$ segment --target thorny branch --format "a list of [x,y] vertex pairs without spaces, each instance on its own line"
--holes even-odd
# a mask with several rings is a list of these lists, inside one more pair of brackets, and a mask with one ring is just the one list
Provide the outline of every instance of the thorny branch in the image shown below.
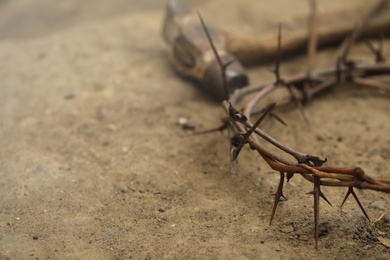
[[[390,193],[390,179],[375,179],[367,175],[360,167],[349,167],[324,166],[326,159],[317,156],[299,152],[283,144],[262,130],[258,126],[270,112],[273,108],[284,106],[290,103],[301,104],[308,102],[317,94],[324,90],[334,87],[342,83],[349,82],[390,91],[390,86],[366,78],[390,73],[390,64],[386,63],[382,50],[382,43],[379,43],[379,48],[375,48],[370,42],[366,41],[367,45],[375,56],[375,64],[361,64],[347,59],[348,52],[372,17],[380,10],[387,1],[381,0],[356,27],[341,47],[335,66],[330,68],[314,71],[314,59],[316,51],[316,0],[311,0],[312,12],[310,20],[310,39],[308,49],[308,66],[306,72],[282,78],[279,71],[281,50],[281,34],[279,30],[277,59],[274,72],[276,77],[276,81],[237,89],[229,98],[221,103],[226,115],[223,121],[223,126],[216,129],[228,129],[231,136],[231,164],[232,174],[237,174],[237,158],[244,145],[249,144],[250,148],[257,151],[272,169],[280,173],[280,181],[276,192],[270,220],[271,224],[280,199],[283,195],[283,185],[286,175],[288,182],[296,173],[312,183],[314,187],[312,192],[314,199],[314,218],[316,247],[318,251],[319,202],[320,197],[330,204],[321,190],[321,186],[346,187],[347,191],[342,206],[351,193],[368,220],[369,218],[353,189],[366,189]],[[301,95],[297,96],[290,90],[290,97],[276,104],[269,105],[263,109],[255,111],[254,106],[267,95],[276,89],[281,87],[296,88]],[[286,158],[273,152],[260,143],[259,137],[283,152],[293,157],[295,161]],[[235,108],[240,98],[256,92],[254,96],[245,106],[242,113]],[[216,49],[212,47],[224,77],[227,66],[231,63],[223,64]],[[261,117],[253,124],[250,120],[250,116],[262,111]],[[202,19],[201,20],[211,46],[213,46],[212,40]]]

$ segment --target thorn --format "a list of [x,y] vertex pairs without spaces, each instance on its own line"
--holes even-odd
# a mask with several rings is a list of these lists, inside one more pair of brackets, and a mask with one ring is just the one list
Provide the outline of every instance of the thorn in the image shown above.
[[353,189],[353,187],[349,187],[345,197],[340,207],[340,208],[342,207],[349,196],[351,194],[352,194],[359,206],[362,211],[367,219],[370,221],[370,217],[369,219],[368,215],[364,209],[358,198]]
[[282,197],[285,199],[287,198],[283,195],[283,191],[284,175],[285,174],[284,172],[280,172],[280,179],[279,184],[277,190],[273,195],[275,196],[274,200],[274,204],[273,206],[270,220],[269,225],[271,225],[276,211],[277,206],[280,200],[280,197]]
[[198,11],[198,16],[201,22],[203,28],[210,44],[214,54],[220,67],[222,75],[223,84],[225,91],[226,99],[229,99],[230,94],[228,88],[226,80],[226,69],[233,61],[234,63],[234,59],[224,64],[222,61],[221,57],[220,57],[216,48],[213,42],[209,32],[203,19],[199,12]]
[[353,188],[349,187],[347,192],[345,196],[341,205],[340,204],[340,208],[342,208],[347,199],[353,190]]
[[218,54],[217,50],[213,42],[209,32],[203,19],[199,12],[197,13],[200,20],[203,28],[208,39],[215,56],[216,56],[217,61],[221,68],[223,68],[223,63],[219,55]]
[[278,29],[278,40],[277,53],[275,67],[273,71],[276,77],[276,80],[275,85],[277,85],[281,83],[282,81],[280,77],[280,73],[279,68],[280,70],[281,56],[281,50],[282,32],[282,27],[280,23],[279,22]]
[[320,197],[322,197],[331,207],[332,205],[322,192],[320,192]]
[[318,246],[319,226],[319,198],[321,193],[320,186],[320,178],[316,175],[315,174],[313,175],[314,181],[314,187],[313,191],[308,194],[314,194],[314,219],[315,231],[314,238],[315,236],[316,249],[318,252]]
[[341,70],[342,64],[343,62],[341,58],[338,58],[336,61],[336,68],[335,72],[336,82],[339,83],[341,82]]
[[378,51],[381,55],[381,57],[382,59],[378,61],[381,62],[385,62],[386,60],[383,54],[384,53],[383,50],[383,44],[385,36],[383,32],[381,36],[381,37],[378,43]]
[[309,118],[305,110],[304,109],[302,102],[298,100],[293,91],[290,85],[287,85],[287,88],[290,94],[291,98],[293,101],[295,105],[298,109],[304,119],[308,125],[311,125]]
[[[282,194],[279,196],[285,200],[287,200],[287,198]],[[269,195],[275,196],[277,194],[275,193],[270,193]],[[279,201],[280,201],[280,200],[279,199]]]
[[310,3],[310,7],[309,26],[308,30],[309,35],[309,39],[308,43],[307,52],[308,59],[307,60],[307,74],[310,79],[310,77],[311,73],[315,66],[316,52],[317,48],[318,36],[317,28],[318,24],[317,7],[317,1],[315,0],[311,0]]
[[276,119],[278,122],[285,126],[287,126],[287,123],[280,117],[276,114],[271,112],[270,113],[269,115]]
[[[284,125],[285,126],[287,126],[287,124],[281,117],[276,114],[272,112],[270,112],[269,115],[273,117],[275,119],[280,123]],[[257,112],[255,112],[252,114],[263,113],[268,107],[268,106],[266,107],[261,109],[256,111]],[[276,104],[275,106],[277,106]]]
[[372,43],[372,42],[367,39],[364,42],[373,54],[377,63],[382,62],[386,61],[385,60],[382,50],[383,46],[382,44],[382,40],[379,40],[378,48],[375,47]]
[[277,104],[275,103],[272,104],[267,107],[269,108],[266,108],[265,112],[259,117],[255,123],[245,134],[241,142],[235,151],[234,155],[233,156],[233,160],[236,160],[242,148],[245,144],[251,135],[255,130],[258,126],[264,119],[267,115],[274,107]]
[[294,173],[288,172],[287,175],[287,182],[291,181],[290,180],[294,175]]
[[210,133],[218,131],[222,132],[220,133],[224,132],[222,131],[227,129],[227,125],[225,124],[219,126],[214,128],[208,129],[197,131],[191,134],[194,135],[198,135]]

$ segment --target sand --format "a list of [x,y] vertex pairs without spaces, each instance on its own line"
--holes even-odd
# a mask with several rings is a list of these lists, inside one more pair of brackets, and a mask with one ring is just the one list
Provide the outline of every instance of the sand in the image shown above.
[[[188,118],[198,131],[219,125],[223,112],[222,108],[199,90],[195,84],[180,77],[170,67],[167,47],[160,36],[165,3],[158,1],[63,1],[59,5],[47,0],[31,0],[26,2],[0,1],[0,195],[0,259],[298,259],[318,257],[322,259],[387,259],[390,251],[378,239],[390,239],[389,194],[370,191],[357,192],[372,221],[380,220],[374,223],[367,221],[354,200],[350,197],[344,207],[339,208],[347,189],[327,188],[322,189],[334,207],[321,201],[319,250],[315,251],[312,196],[305,194],[312,190],[312,184],[297,175],[285,186],[286,201],[280,203],[273,224],[268,226],[274,197],[269,195],[277,189],[278,175],[255,153],[245,148],[240,156],[238,178],[230,178],[228,133],[193,136],[176,123],[181,118]],[[327,157],[329,165],[362,167],[369,175],[378,178],[390,177],[390,93],[346,83],[319,97],[305,107],[313,125],[308,126],[294,107],[276,111],[288,124],[286,128],[271,118],[262,123],[261,128],[286,144],[300,151]],[[230,30],[248,33],[274,29],[279,20],[287,21],[293,15],[304,15],[307,11],[306,0],[294,7],[286,1],[241,2],[216,0],[189,2],[193,7],[202,12],[206,21]],[[247,68],[252,82],[272,81],[271,62]],[[288,75],[305,69],[305,56],[299,54],[282,61],[282,74]],[[335,49],[330,48],[319,53],[317,67],[331,64]],[[364,45],[358,44],[351,55],[360,61],[372,58]],[[348,4],[330,1],[321,8],[339,8]],[[385,40],[385,53],[390,57],[390,40]],[[389,83],[389,76],[382,81]]]

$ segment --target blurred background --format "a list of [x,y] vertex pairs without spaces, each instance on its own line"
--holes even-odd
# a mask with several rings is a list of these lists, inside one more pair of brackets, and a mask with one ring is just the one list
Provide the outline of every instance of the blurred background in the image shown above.
[[112,16],[124,13],[131,15],[131,13],[154,9],[161,10],[165,9],[166,1],[146,0],[141,1],[133,0],[85,0],[81,1],[77,0],[63,0],[59,1],[47,0],[0,0],[0,40],[9,39],[21,39],[37,37],[80,24],[89,21],[106,19]]
[[[168,0],[145,0],[141,1],[135,0],[63,0],[59,1],[47,0],[0,0],[0,40],[10,39],[14,40],[38,37],[71,27],[78,26],[86,22],[101,21],[114,16],[123,15],[129,15],[152,10],[159,11],[163,14]],[[308,10],[307,0],[296,1],[284,0],[266,0],[258,1],[254,4],[252,0],[232,1],[227,3],[222,1],[190,0],[182,0],[194,9],[203,12],[208,21],[231,28],[238,32],[235,22],[238,17],[243,21],[259,26],[267,20],[286,20],[285,13],[296,14],[301,16],[307,14]],[[347,9],[355,5],[365,4],[369,5],[376,1],[355,0],[341,1],[322,1],[318,1],[319,10],[330,9]],[[243,28],[241,23],[238,28]],[[225,3],[222,9],[221,3]],[[204,8],[205,4],[210,7]]]

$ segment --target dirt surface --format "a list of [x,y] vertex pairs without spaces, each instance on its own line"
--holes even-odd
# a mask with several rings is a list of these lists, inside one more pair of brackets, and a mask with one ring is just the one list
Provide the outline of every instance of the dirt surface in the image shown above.
[[[367,191],[358,194],[369,215],[375,224],[368,222],[353,199],[349,199],[343,209],[338,208],[347,190],[336,188],[323,188],[334,207],[321,203],[319,249],[316,253],[313,235],[313,216],[312,197],[305,194],[313,189],[311,184],[296,175],[286,186],[285,194],[289,199],[280,204],[272,226],[268,225],[273,199],[269,194],[277,189],[278,177],[256,154],[244,149],[239,162],[240,176],[232,179],[229,174],[229,147],[226,132],[192,137],[177,124],[178,118],[187,117],[199,130],[218,125],[223,114],[221,107],[202,94],[193,84],[178,77],[169,66],[167,50],[160,33],[165,5],[164,1],[62,1],[59,5],[47,0],[12,1],[0,0],[0,259],[296,259],[317,257],[321,259],[388,259],[390,251],[377,238],[390,238],[389,196],[383,193]],[[310,128],[294,108],[277,112],[289,125],[285,128],[270,118],[261,125],[264,130],[297,150],[328,157],[328,165],[360,166],[370,175],[377,178],[390,176],[390,94],[353,85],[343,85],[308,104],[306,110],[313,120]],[[306,1],[228,1],[194,1],[190,4],[202,12],[206,21],[245,33],[274,30],[280,20],[287,21],[293,15],[304,15],[307,11]],[[252,83],[272,80],[271,63],[249,68]],[[293,73],[306,68],[303,55],[283,61],[282,74]],[[321,1],[321,8],[335,9],[365,1]],[[320,52],[318,66],[330,64],[335,50],[329,49]],[[361,60],[371,58],[364,45],[358,45],[351,54]],[[386,55],[390,58],[390,40],[385,41]]]

